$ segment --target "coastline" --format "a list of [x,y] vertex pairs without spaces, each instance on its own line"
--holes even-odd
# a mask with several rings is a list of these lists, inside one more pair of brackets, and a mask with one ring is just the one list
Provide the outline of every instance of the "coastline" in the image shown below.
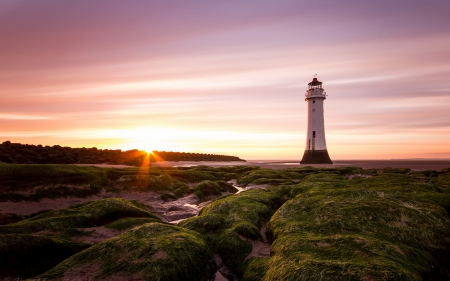
[[[391,160],[334,160],[334,164],[299,164],[299,159],[297,163],[293,160],[249,160],[246,162],[238,161],[226,162],[204,161],[180,161],[176,162],[170,161],[156,162],[151,164],[151,167],[189,167],[203,165],[212,167],[235,166],[257,166],[261,168],[272,169],[300,168],[310,166],[320,168],[354,167],[379,169],[388,167],[397,168],[409,168],[416,171],[431,170],[439,171],[445,168],[450,168],[450,159],[393,159]],[[104,164],[74,164],[80,166],[94,166],[104,168],[116,168],[120,169],[125,168],[132,168],[136,166]]]

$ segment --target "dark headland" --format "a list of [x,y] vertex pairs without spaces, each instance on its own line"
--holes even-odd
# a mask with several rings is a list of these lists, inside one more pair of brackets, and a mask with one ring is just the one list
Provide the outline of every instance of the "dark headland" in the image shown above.
[[232,156],[216,154],[195,153],[185,152],[159,151],[153,151],[149,153],[146,151],[136,149],[124,151],[117,149],[97,149],[96,147],[88,148],[74,148],[57,145],[49,146],[14,143],[6,141],[0,144],[0,162],[15,164],[99,164],[122,165],[137,166],[148,165],[148,162],[173,161],[245,161],[236,156]]

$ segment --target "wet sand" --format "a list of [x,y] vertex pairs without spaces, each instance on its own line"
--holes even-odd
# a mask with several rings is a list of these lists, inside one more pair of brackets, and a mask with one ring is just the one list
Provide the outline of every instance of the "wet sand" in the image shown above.
[[[435,170],[439,171],[445,168],[450,168],[450,159],[392,159],[390,160],[333,160],[334,164],[311,164],[305,165],[299,164],[299,161],[287,160],[272,160],[268,161],[264,160],[250,160],[246,162],[239,161],[235,162],[203,162],[187,161],[173,162],[167,161],[155,163],[152,163],[152,167],[188,167],[202,165],[214,167],[231,166],[258,166],[262,168],[278,169],[293,168],[311,166],[321,168],[327,168],[346,167],[350,166],[364,168],[372,168],[379,169],[388,167],[395,168],[409,168],[413,170]],[[106,168],[124,168],[131,167],[133,166],[119,165],[97,164],[93,164],[91,165]]]

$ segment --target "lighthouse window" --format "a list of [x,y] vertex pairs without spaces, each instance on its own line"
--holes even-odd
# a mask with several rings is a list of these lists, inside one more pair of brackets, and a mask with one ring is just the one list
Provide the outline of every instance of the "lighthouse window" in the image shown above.
[[313,109],[313,112],[315,112],[315,109]]
[[315,130],[314,132],[313,130],[313,138],[315,138],[316,134]]
[[313,103],[315,103],[315,100],[313,100]]

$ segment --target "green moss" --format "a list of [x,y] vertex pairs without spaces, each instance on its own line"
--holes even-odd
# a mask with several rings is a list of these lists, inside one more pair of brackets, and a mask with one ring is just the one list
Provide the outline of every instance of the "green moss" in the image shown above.
[[0,225],[4,225],[12,223],[15,223],[24,220],[25,218],[24,216],[12,213],[0,213]]
[[161,195],[160,198],[164,201],[172,201],[177,199],[177,197],[175,195],[167,193],[165,193]]
[[244,267],[246,269],[241,279],[243,281],[259,281],[263,280],[264,277],[269,268],[270,264],[270,260],[269,258],[257,257],[252,257],[245,262]]
[[[107,180],[106,175],[103,169],[92,167],[83,167],[72,165],[46,164],[0,164],[0,182],[2,182],[0,189],[0,201],[19,201],[23,200],[30,201],[38,201],[43,198],[58,198],[70,196],[79,197],[86,197],[100,192],[102,188],[107,187]],[[22,194],[25,192],[29,193],[29,195]]]
[[250,261],[245,264],[243,280],[307,280],[372,280],[420,280],[445,264],[440,261],[446,260],[450,245],[450,225],[448,217],[449,195],[441,193],[439,187],[418,181],[402,171],[398,173],[386,173],[368,178],[356,178],[349,180],[339,174],[327,173],[310,174],[297,185],[271,187],[266,191],[275,192],[287,199],[292,198],[276,211],[270,220],[266,233],[269,240],[273,241],[270,258],[264,260],[264,265],[258,266],[255,261]]
[[251,253],[252,249],[252,245],[247,241],[241,238],[237,233],[230,229],[226,229],[216,238],[217,252],[222,259],[223,263],[237,275],[241,275],[242,269],[242,265],[245,258]]
[[274,212],[274,209],[282,204],[283,200],[277,193],[259,189],[253,189],[234,195],[225,196],[217,199],[212,203],[203,208],[197,217],[191,217],[179,223],[179,226],[195,230],[205,235],[208,242],[213,250],[220,255],[225,265],[237,275],[241,275],[243,261],[250,253],[252,249],[252,245],[248,240],[257,240],[262,238],[260,232],[263,222],[267,222]]
[[162,220],[153,218],[131,217],[127,217],[115,221],[105,225],[106,228],[114,229],[120,231],[121,231],[141,225],[152,222],[159,222]]
[[203,233],[213,233],[220,230],[225,227],[225,219],[223,216],[214,214],[203,215],[189,218],[179,223],[179,227],[180,226]]
[[141,174],[137,175],[125,175],[120,178],[115,182],[115,186],[121,186],[126,189],[137,191],[163,190],[172,190],[172,180],[168,175],[162,174],[158,176],[152,175],[144,175]]
[[180,198],[187,194],[194,192],[187,184],[181,185],[180,183],[175,190],[174,189],[173,194],[178,198]]
[[[290,184],[294,182],[298,182],[303,180],[310,175],[320,174],[321,176],[326,177],[332,175],[342,176],[345,175],[362,173],[362,169],[353,167],[338,168],[332,169],[322,169],[310,167],[304,167],[300,168],[292,168],[281,170],[263,169],[253,170],[249,172],[242,174],[237,180],[237,184],[241,186],[246,186],[250,184],[262,185],[264,184],[275,185],[286,184]],[[329,179],[331,180],[335,179],[335,177]]]
[[65,259],[88,247],[86,244],[70,242],[62,239],[47,237],[30,235],[10,234],[4,234],[0,236],[0,278],[29,278],[46,271],[50,269]]
[[269,182],[270,180],[291,179],[287,175],[277,170],[265,169],[259,169],[251,172],[247,174],[245,174],[237,179],[237,184],[242,186],[246,186],[252,183],[256,180],[258,180],[258,184],[271,183]]
[[0,233],[32,233],[44,230],[49,230],[53,232],[68,233],[75,228],[83,228],[104,225],[119,219],[126,217],[143,217],[155,219],[160,219],[145,208],[145,206],[137,202],[116,198],[102,199],[74,204],[66,208],[47,212],[16,223],[0,226]]
[[69,258],[51,270],[39,276],[41,278],[59,278],[68,270],[80,271],[85,268],[84,276],[79,277],[105,279],[118,274],[130,279],[134,278],[148,280],[187,280],[204,281],[209,280],[215,271],[214,259],[211,251],[201,235],[196,232],[170,225],[159,223],[149,223],[136,228],[98,244]]
[[181,169],[177,169],[175,170],[167,171],[168,174],[173,178],[178,180],[185,181],[191,183],[195,183],[200,182],[206,180],[220,180],[221,178],[216,176],[212,173],[199,170],[191,169],[185,170]]
[[220,191],[225,192],[236,193],[239,191],[233,185],[225,181],[216,181],[216,182],[219,186],[221,188]]
[[392,173],[405,174],[411,171],[411,169],[409,168],[394,168],[388,167],[383,169],[382,168],[383,173]]
[[236,233],[244,237],[254,240],[258,239],[262,239],[260,232],[260,229],[255,225],[246,221],[239,221],[232,224],[231,229]]

